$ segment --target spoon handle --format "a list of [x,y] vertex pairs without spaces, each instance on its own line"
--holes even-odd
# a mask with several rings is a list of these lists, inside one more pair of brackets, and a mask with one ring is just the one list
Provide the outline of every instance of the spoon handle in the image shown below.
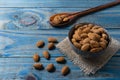
[[72,15],[66,18],[69,19],[75,17],[83,16],[88,14],[91,13],[99,11],[103,9],[105,9],[116,5],[120,4],[120,0],[116,0],[118,1],[115,1],[102,5],[92,8],[91,8],[87,10],[85,10],[81,12],[72,13]]

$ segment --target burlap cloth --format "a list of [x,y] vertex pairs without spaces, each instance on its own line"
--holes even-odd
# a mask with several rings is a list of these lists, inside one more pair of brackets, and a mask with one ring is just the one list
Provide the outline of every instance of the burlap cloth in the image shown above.
[[69,43],[68,37],[66,38],[55,46],[58,48],[59,48],[60,51],[70,59],[73,63],[79,67],[80,67],[80,68],[84,73],[88,75],[91,74],[95,74],[97,70],[98,70],[106,64],[110,59],[120,48],[120,43],[116,40],[112,38],[111,43],[111,45],[107,48],[103,54],[104,55],[101,55],[95,58],[87,59],[84,58],[80,55],[75,53],[72,49]]

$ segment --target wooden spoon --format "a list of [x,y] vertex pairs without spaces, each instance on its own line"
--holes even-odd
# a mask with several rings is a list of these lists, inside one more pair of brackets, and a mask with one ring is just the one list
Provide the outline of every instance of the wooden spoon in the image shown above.
[[118,1],[115,1],[102,5],[96,7],[86,10],[85,10],[81,12],[67,13],[59,13],[51,16],[49,22],[50,20],[50,24],[55,27],[63,27],[68,25],[72,23],[78,18],[85,15],[95,12],[100,11],[100,10],[108,8],[116,5],[120,4],[120,0],[116,0]]

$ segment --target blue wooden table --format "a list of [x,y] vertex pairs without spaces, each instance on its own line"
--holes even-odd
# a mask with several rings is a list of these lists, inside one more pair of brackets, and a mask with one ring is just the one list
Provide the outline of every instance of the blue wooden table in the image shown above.
[[[81,69],[68,60],[66,56],[67,62],[66,64],[59,64],[55,62],[55,58],[59,56],[63,56],[59,50],[57,49],[49,51],[51,55],[51,59],[49,60],[45,60],[47,59],[43,58],[42,53],[44,50],[48,50],[47,47],[48,42],[47,39],[50,36],[57,38],[59,42],[63,40],[67,35],[69,30],[74,24],[70,26],[65,26],[67,27],[59,29],[52,27],[49,23],[49,17],[54,14],[56,13],[63,12],[69,12],[80,11],[84,10],[100,5],[110,2],[115,0],[6,0],[0,0],[0,80],[24,80],[27,76],[32,74],[33,75],[39,80],[91,80],[105,80],[109,79],[120,80],[120,51],[118,51],[102,69],[98,71],[95,75],[87,76],[81,71]],[[120,41],[120,5],[114,7],[97,12],[80,18],[76,23],[88,22],[93,23],[99,24],[106,28],[111,36]],[[52,73],[50,73],[45,70],[39,71],[34,69],[32,65],[34,64],[34,62],[32,58],[33,54],[37,52],[41,57],[40,63],[44,63],[43,64],[45,68],[49,63],[53,63],[56,67],[56,71]],[[67,76],[62,76],[60,72],[61,72],[61,68],[65,65],[67,65],[70,67],[71,71]],[[35,46],[35,45],[38,40],[44,40],[46,45],[44,48],[40,49]],[[31,24],[30,22],[34,23],[35,21],[35,24]],[[19,20],[23,20],[22,22]]]

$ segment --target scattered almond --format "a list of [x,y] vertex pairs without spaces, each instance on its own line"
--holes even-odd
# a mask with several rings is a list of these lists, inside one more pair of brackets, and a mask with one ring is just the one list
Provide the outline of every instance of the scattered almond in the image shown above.
[[37,42],[36,45],[39,49],[40,48],[44,46],[44,41],[41,40]]
[[33,66],[34,68],[38,70],[42,70],[43,69],[43,65],[40,63],[35,63]]
[[52,37],[49,37],[48,40],[48,42],[57,43],[58,42],[56,38]]
[[51,58],[50,57],[50,55],[48,51],[44,51],[43,54],[43,56],[47,59]]
[[57,57],[56,60],[56,62],[60,63],[64,63],[65,62],[65,58],[63,57]]
[[35,62],[39,62],[40,58],[41,57],[37,54],[39,53],[35,53],[33,56],[33,59]]
[[48,45],[48,49],[51,50],[55,48],[55,47],[54,43],[49,43]]
[[50,72],[54,71],[55,67],[54,68],[54,64],[50,63],[52,64],[48,64],[46,68],[47,71]]
[[61,71],[62,75],[67,75],[70,71],[69,67],[68,66],[64,66]]

